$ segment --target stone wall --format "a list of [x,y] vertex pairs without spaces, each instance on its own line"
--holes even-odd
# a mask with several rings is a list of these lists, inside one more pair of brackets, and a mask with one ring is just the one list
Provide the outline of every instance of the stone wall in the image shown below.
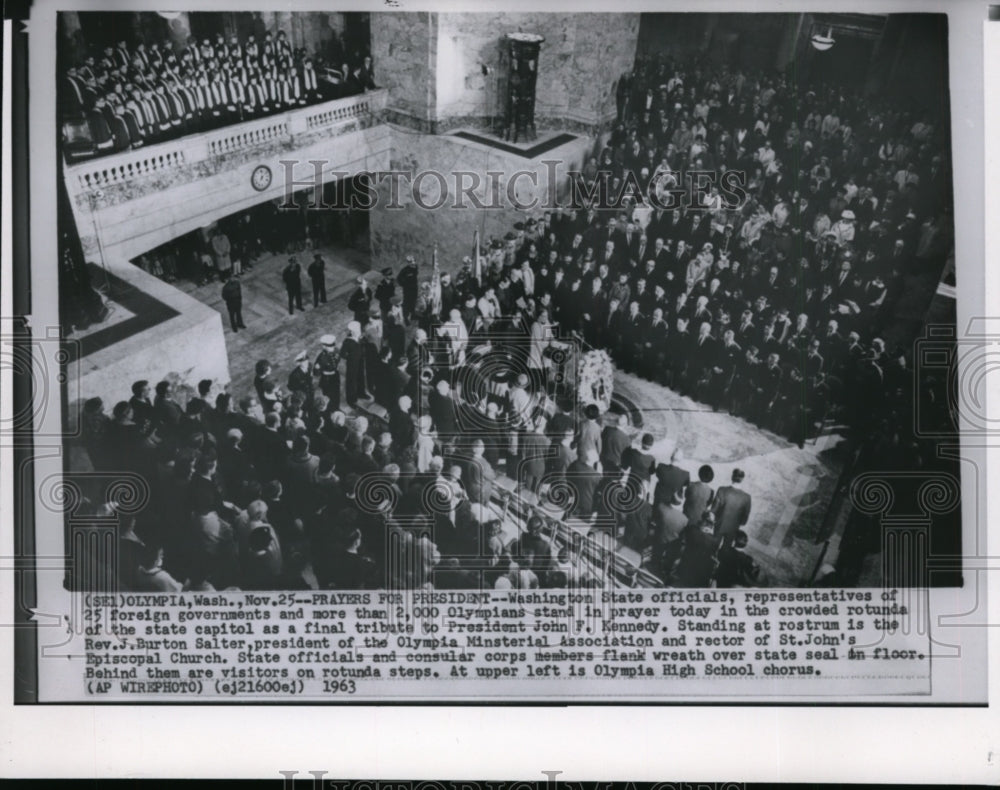
[[[399,192],[398,208],[390,208],[389,181],[380,184],[378,205],[370,213],[372,269],[390,265],[399,267],[407,254],[413,254],[421,264],[430,263],[432,250],[436,244],[442,271],[453,271],[459,266],[463,257],[471,254],[474,233],[478,229],[484,244],[491,236],[501,238],[519,220],[540,216],[551,195],[558,201],[564,199],[568,190],[567,170],[581,168],[593,144],[591,138],[581,137],[531,160],[447,135],[431,135],[393,128],[391,169],[412,174],[431,169],[444,174],[450,193],[440,208],[427,209],[414,202],[409,184],[404,181]],[[469,206],[470,200],[460,201],[467,207],[455,208],[455,178],[451,175],[457,171],[475,172],[483,176],[482,186],[472,191],[487,208]],[[419,186],[424,206],[439,202],[439,183],[434,178],[424,178]],[[534,174],[513,179],[513,191],[517,204],[526,205],[536,199],[537,207],[522,211],[507,197],[509,183],[519,170]],[[503,175],[493,180],[486,180],[487,171],[499,171]],[[558,166],[546,165],[545,161],[559,161]],[[555,170],[554,192],[550,180]]]
[[[539,56],[536,90],[536,122],[551,128],[559,128],[563,119],[597,126],[615,116],[614,83],[623,72],[633,67],[640,14],[553,13],[441,13],[439,17],[438,42],[438,75],[436,115],[440,128],[448,128],[450,119],[466,116],[489,115],[496,100],[497,73],[500,65],[501,41],[505,34],[514,32],[537,33],[545,37]],[[490,68],[490,75],[482,75],[483,64]]]
[[590,132],[615,116],[614,84],[618,77],[633,66],[640,14],[472,13],[373,13],[371,17],[373,56],[380,86],[390,89],[389,109],[412,120],[397,117],[396,121],[424,131],[438,132],[465,126],[479,126],[495,112],[500,98],[501,39],[507,32],[534,32],[545,36],[539,59],[536,93],[536,122],[540,126]]
[[389,111],[427,123],[435,121],[435,81],[434,74],[437,44],[437,15],[425,12],[398,13],[380,12],[371,14],[372,59],[378,86],[389,90]]

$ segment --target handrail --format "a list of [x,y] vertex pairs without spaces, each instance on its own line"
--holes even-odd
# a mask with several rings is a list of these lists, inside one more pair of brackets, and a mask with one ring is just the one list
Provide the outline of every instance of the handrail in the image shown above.
[[[630,563],[614,550],[603,546],[590,535],[583,535],[583,557],[593,566],[607,572],[600,575],[611,579],[615,587],[665,587],[665,583],[654,574],[647,570]],[[495,489],[491,500],[496,504],[505,505],[513,502],[513,513],[509,512],[518,522],[519,531],[524,532],[521,523],[527,520],[529,514],[524,511],[540,516],[554,538],[562,546],[572,548],[575,535],[581,534],[572,528],[563,520],[521,498],[517,491],[502,490],[502,492]]]
[[388,93],[384,88],[357,95],[304,107],[136,149],[64,166],[66,184],[69,194],[94,193],[103,188],[125,183],[133,179],[177,169],[216,157],[265,145],[277,140],[294,145],[297,137],[306,135],[381,111],[386,107]]

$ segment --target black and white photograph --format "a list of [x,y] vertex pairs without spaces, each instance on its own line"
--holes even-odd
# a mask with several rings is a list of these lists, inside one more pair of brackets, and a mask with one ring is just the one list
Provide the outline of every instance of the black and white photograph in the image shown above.
[[32,255],[12,284],[30,326],[14,331],[13,371],[32,380],[14,453],[15,664],[16,703],[151,704],[578,703],[985,704],[986,684],[985,544],[991,319],[983,285],[982,96],[969,95],[967,31],[982,24],[928,4],[848,9],[806,3],[770,8],[447,6],[204,3],[177,10],[64,3],[34,8],[13,71],[29,86],[22,207]]
[[[692,587],[851,587],[961,585],[961,567],[930,568],[927,558],[961,555],[958,461],[935,452],[956,430],[947,364],[928,367],[920,342],[953,359],[955,272],[946,16],[938,15],[528,15],[192,12],[173,14],[80,11],[58,16],[59,318],[76,373],[66,419],[79,421],[66,455],[68,473],[98,473],[70,516],[120,514],[112,580],[98,562],[73,562],[100,575],[67,580],[74,590],[110,583],[129,591]],[[881,521],[887,485],[901,511],[930,495],[923,545],[887,540]],[[436,35],[436,58],[422,74],[415,71],[422,37]]]

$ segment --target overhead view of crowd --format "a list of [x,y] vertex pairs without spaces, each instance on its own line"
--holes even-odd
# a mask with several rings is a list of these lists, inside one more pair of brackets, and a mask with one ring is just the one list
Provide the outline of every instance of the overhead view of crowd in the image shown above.
[[284,29],[273,35],[268,31],[259,39],[253,35],[243,38],[218,33],[212,38],[189,38],[185,46],[177,46],[168,37],[161,41],[125,40],[99,48],[66,68],[59,82],[59,116],[63,131],[63,150],[68,161],[132,149],[324,101],[354,95],[376,88],[369,54],[349,55],[350,62],[327,63],[319,56],[292,46]]
[[[644,59],[617,83],[619,121],[600,153],[586,164],[584,179],[622,184],[635,172],[641,185],[676,188],[685,171],[742,172],[746,199],[732,203],[713,186],[685,208],[662,208],[646,193],[617,206],[590,205],[546,211],[488,242],[451,271],[407,257],[398,271],[387,266],[374,286],[361,276],[345,307],[352,316],[345,338],[325,333],[281,370],[268,359],[257,362],[254,393],[215,392],[213,382],[138,381],[108,416],[100,399],[88,400],[83,415],[84,440],[95,469],[139,468],[151,484],[151,507],[123,520],[123,583],[130,589],[439,587],[556,587],[613,584],[600,558],[628,546],[657,583],[678,586],[757,586],[767,579],[745,549],[755,526],[741,468],[720,486],[710,465],[686,470],[680,450],[660,459],[651,450],[662,438],[635,429],[630,415],[602,409],[573,392],[575,352],[606,349],[617,368],[689,396],[711,410],[725,410],[800,446],[831,426],[868,447],[867,454],[930,458],[913,432],[912,334],[896,313],[922,280],[934,286],[953,246],[947,128],[931,117],[822,86],[806,91],[782,78]],[[291,260],[282,274],[291,311],[302,308],[299,260]],[[239,244],[260,247],[260,232],[246,226]],[[920,389],[942,384],[922,376]],[[232,330],[243,328],[230,306]],[[943,404],[937,390],[924,400]]]
[[[693,482],[679,451],[660,463],[650,453],[652,435],[629,436],[624,416],[589,406],[579,414],[564,411],[520,373],[505,391],[476,400],[462,386],[469,376],[420,376],[426,357],[422,329],[396,365],[386,351],[377,357],[395,376],[379,381],[367,358],[379,318],[374,311],[361,339],[355,323],[342,343],[323,335],[317,355],[299,354],[283,387],[265,359],[257,364],[254,393],[237,399],[202,380],[194,392],[182,383],[137,381],[108,416],[100,399],[87,400],[83,414],[84,445],[96,471],[130,468],[149,485],[148,505],[132,515],[113,500],[93,504],[96,515],[119,516],[118,583],[130,590],[441,588],[445,589],[609,586],[617,583],[600,557],[622,543],[651,556],[650,568],[677,586],[736,586],[762,583],[761,571],[745,551],[751,497],[740,488],[745,473],[736,469],[729,484],[712,489],[713,469],[703,464]],[[361,409],[338,409],[342,375],[349,400],[354,381],[379,390],[393,405],[378,418]],[[552,516],[536,508],[512,508],[512,492],[555,504]],[[399,299],[392,300],[387,326],[399,316]],[[576,529],[554,530],[560,523],[575,523]],[[500,477],[516,477],[505,489]]]

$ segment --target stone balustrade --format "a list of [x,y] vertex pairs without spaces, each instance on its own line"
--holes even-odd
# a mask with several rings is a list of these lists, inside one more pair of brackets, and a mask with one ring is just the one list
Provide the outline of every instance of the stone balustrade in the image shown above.
[[279,142],[294,145],[298,136],[310,135],[353,120],[370,116],[383,110],[387,101],[387,90],[381,89],[371,92],[296,109],[287,112],[227,126],[216,130],[192,135],[126,152],[102,157],[66,167],[65,174],[67,189],[71,196],[96,193],[104,188],[118,186],[143,177],[167,173],[210,159],[269,145]]

